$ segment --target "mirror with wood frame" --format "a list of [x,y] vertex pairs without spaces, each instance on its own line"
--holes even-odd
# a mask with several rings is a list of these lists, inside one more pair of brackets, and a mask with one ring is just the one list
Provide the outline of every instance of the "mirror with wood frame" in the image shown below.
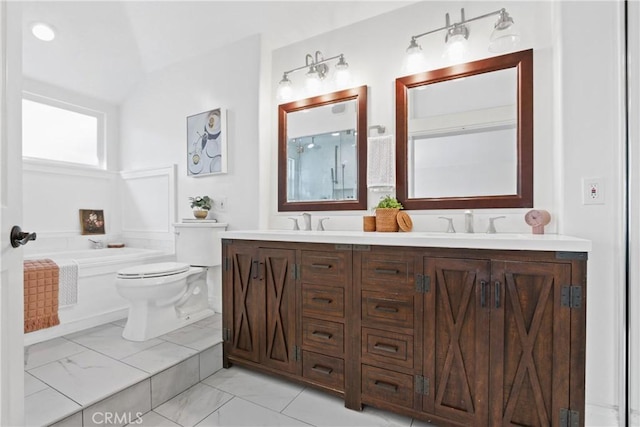
[[531,49],[408,76],[396,79],[396,174],[397,197],[406,209],[526,208],[533,206],[533,57]]
[[278,117],[278,211],[365,210],[367,201],[366,180],[366,157],[367,87],[362,86],[279,105]]

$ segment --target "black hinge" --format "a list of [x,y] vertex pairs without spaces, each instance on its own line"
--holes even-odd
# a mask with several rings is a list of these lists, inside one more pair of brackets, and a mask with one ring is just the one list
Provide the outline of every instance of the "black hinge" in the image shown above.
[[561,408],[560,413],[560,427],[578,427],[580,423],[580,416],[578,411],[571,411],[565,408]]
[[562,286],[561,293],[561,304],[563,307],[576,308],[580,308],[582,303],[582,286],[574,286],[566,285]]
[[429,388],[430,386],[429,379],[419,375],[415,375],[415,391],[417,394],[424,395],[429,395]]
[[557,251],[556,254],[556,259],[563,260],[588,260],[588,253],[586,252],[569,252]]
[[294,361],[300,361],[302,358],[302,352],[300,347],[298,346],[293,346],[293,357]]
[[335,246],[335,250],[344,251],[351,251],[352,249],[352,245],[350,244],[336,244]]
[[430,282],[430,276],[426,275],[418,274],[416,274],[415,279],[415,287],[417,292],[422,293],[426,293],[430,292],[431,285]]
[[296,263],[292,264],[292,275],[294,280],[299,280],[300,278],[300,271],[301,269],[299,264],[294,264]]
[[223,331],[223,341],[227,342],[231,341],[232,337],[231,330],[228,328],[223,328],[222,333]]

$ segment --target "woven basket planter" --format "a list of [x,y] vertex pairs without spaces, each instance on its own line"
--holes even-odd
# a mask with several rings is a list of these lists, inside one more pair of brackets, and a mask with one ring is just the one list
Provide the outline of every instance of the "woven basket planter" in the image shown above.
[[383,232],[397,232],[399,228],[397,220],[397,215],[400,209],[394,208],[376,208],[376,231]]

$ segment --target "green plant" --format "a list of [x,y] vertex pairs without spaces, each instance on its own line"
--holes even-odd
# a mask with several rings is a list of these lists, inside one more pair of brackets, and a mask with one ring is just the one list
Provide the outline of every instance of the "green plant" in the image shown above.
[[191,208],[199,208],[205,210],[210,210],[212,206],[213,200],[208,196],[198,196],[194,197],[188,197],[191,202]]
[[394,197],[393,198],[389,195],[386,196],[381,198],[380,202],[378,203],[377,208],[386,208],[399,209],[403,209],[403,205]]

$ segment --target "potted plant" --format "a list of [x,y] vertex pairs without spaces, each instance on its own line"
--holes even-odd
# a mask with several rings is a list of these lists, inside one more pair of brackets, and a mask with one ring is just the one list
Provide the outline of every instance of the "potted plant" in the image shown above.
[[191,202],[191,206],[194,210],[193,209],[194,216],[198,219],[205,219],[208,215],[208,213],[212,206],[213,201],[210,197],[205,195],[205,196],[188,197]]
[[394,197],[387,195],[388,196],[382,197],[376,208],[376,231],[389,232],[397,232],[398,230],[397,214],[403,207],[401,203]]

